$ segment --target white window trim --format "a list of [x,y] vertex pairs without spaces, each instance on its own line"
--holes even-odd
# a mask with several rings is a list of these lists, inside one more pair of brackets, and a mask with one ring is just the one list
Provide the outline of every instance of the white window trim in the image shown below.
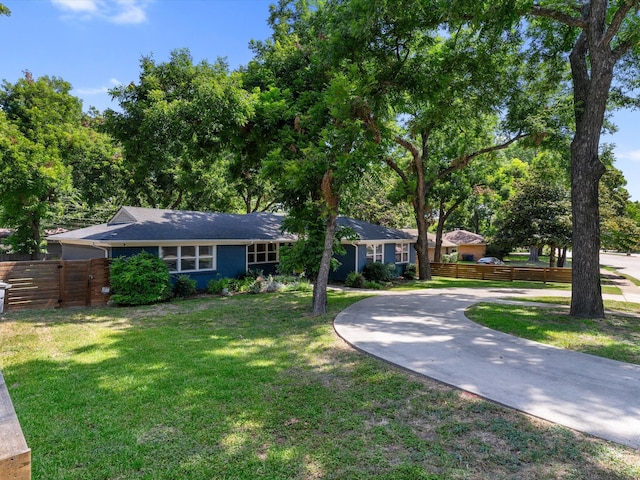
[[[216,245],[210,244],[203,245],[201,244],[183,244],[179,245],[168,245],[159,247],[159,255],[162,260],[166,262],[164,254],[164,249],[169,248],[177,248],[176,265],[176,270],[171,270],[171,273],[181,273],[205,271],[212,271],[217,270],[217,249]],[[182,258],[195,259],[195,269],[182,269]],[[195,250],[195,256],[182,256],[182,247],[193,247]],[[200,268],[200,258],[204,259],[211,260],[211,267],[207,268]],[[211,255],[200,255],[200,247],[211,247]]]
[[[396,248],[400,247],[402,249],[400,252],[400,261],[396,260],[396,263],[409,263],[411,260],[411,250],[408,243],[396,243]],[[403,258],[406,254],[406,260],[403,260]]]
[[[280,257],[280,244],[275,242],[256,242],[246,246],[246,256],[247,270],[251,266],[268,264],[279,263]],[[255,247],[258,245],[266,245],[265,253],[266,257],[266,261],[250,261],[250,256],[253,255],[255,260],[257,254],[262,252],[250,252],[250,247]],[[274,251],[269,251],[269,246],[275,246],[275,260],[268,260],[268,253],[274,253]]]
[[[370,257],[368,254],[369,247],[372,247],[374,251],[373,258],[371,263],[380,262],[378,263],[384,263],[384,253],[385,248],[383,243],[367,243],[365,246],[365,259],[366,263],[370,263],[368,261]],[[380,254],[376,254],[377,247],[380,247],[381,252]],[[379,261],[377,259],[378,255],[380,257]]]

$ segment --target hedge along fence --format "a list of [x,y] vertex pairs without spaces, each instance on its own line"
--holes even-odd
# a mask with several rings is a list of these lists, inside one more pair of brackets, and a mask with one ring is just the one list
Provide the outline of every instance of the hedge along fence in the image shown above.
[[51,261],[0,262],[0,280],[13,285],[5,294],[5,311],[38,308],[51,308],[105,305],[109,299],[109,259],[102,258],[87,260]]
[[31,480],[31,451],[28,447],[14,409],[2,374],[0,372],[0,479]]
[[502,265],[455,264],[435,263],[431,263],[431,273],[436,276],[471,279],[503,281],[532,281],[566,283],[572,283],[572,270],[568,268],[530,267],[513,267]]

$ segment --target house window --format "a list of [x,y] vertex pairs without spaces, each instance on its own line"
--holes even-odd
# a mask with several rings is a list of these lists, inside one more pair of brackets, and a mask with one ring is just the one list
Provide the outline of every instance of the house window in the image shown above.
[[395,263],[408,263],[410,258],[409,253],[409,244],[396,244],[395,249]]
[[171,273],[204,270],[213,270],[216,268],[215,253],[215,248],[211,245],[197,246],[185,245],[183,246],[169,246],[160,248],[160,256],[166,263]]
[[366,263],[372,263],[376,262],[383,263],[383,244],[368,244],[366,248]]
[[247,258],[248,264],[275,263],[279,261],[279,245],[275,243],[256,243],[248,246],[247,251]]

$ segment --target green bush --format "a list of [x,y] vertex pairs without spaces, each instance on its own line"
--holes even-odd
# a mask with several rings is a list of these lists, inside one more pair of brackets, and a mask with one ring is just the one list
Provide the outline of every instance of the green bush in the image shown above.
[[121,305],[141,305],[157,303],[168,300],[172,294],[169,270],[165,262],[156,256],[144,251],[134,256],[117,258],[113,262],[110,269],[111,286],[113,293],[111,300],[115,303]]
[[443,263],[457,263],[458,259],[458,252],[454,252],[454,253],[442,255],[442,259]]
[[414,263],[408,263],[405,268],[403,273],[403,277],[406,279],[411,280],[415,279],[417,276],[417,265]]
[[285,283],[282,287],[280,291],[285,292],[310,292],[313,290],[313,286],[308,280],[300,279],[289,283]]
[[237,291],[237,282],[235,279],[225,278],[219,278],[210,280],[207,285],[207,291],[212,294],[219,294],[223,293],[223,290],[226,289],[230,292]]
[[377,262],[366,264],[362,271],[362,273],[366,280],[374,282],[382,283],[390,281],[397,276],[397,273],[395,264],[384,264]]
[[356,272],[355,271],[349,273],[346,278],[345,282],[345,286],[353,288],[363,288],[365,283],[365,279],[362,273]]
[[196,281],[192,279],[186,275],[179,275],[175,280],[173,287],[173,296],[181,298],[187,298],[195,295],[196,291]]
[[364,288],[368,289],[379,290],[383,288],[383,285],[377,282],[373,281],[366,281],[364,285]]

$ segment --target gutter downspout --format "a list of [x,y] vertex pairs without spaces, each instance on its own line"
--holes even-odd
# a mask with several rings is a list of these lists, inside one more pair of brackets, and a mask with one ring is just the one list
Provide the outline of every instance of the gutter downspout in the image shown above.
[[99,249],[103,251],[104,251],[104,258],[109,258],[108,249],[105,247],[97,246],[94,242],[91,246],[94,248]]

